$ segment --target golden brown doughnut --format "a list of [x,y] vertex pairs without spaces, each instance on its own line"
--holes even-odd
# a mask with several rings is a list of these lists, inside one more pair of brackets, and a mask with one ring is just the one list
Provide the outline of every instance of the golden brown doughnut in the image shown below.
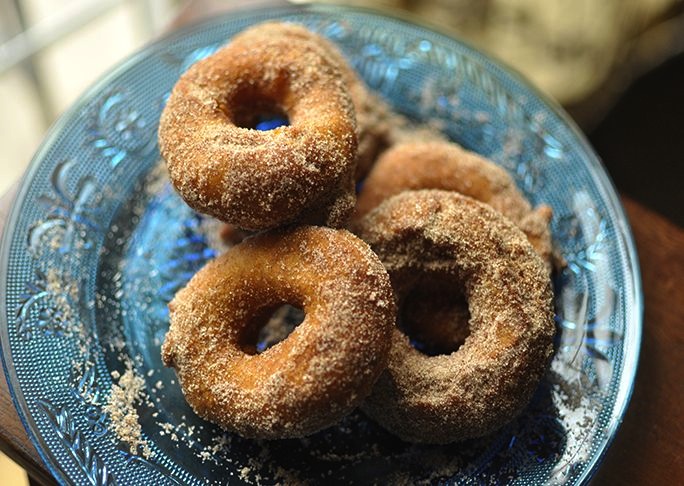
[[454,191],[486,203],[513,221],[526,235],[539,254],[551,270],[552,250],[549,223],[552,210],[544,204],[533,209],[504,170],[488,160],[453,143],[438,141],[396,144],[382,154],[365,181],[357,201],[356,218],[361,218],[387,198],[406,190],[435,189]]
[[523,233],[511,222],[489,206],[454,192],[430,190],[404,192],[385,201],[360,222],[359,233],[378,255],[387,269],[399,300],[424,278],[451,281],[451,285],[463,287],[470,312],[470,333],[461,347],[450,355],[426,356],[412,347],[406,336],[395,327],[388,365],[362,409],[382,426],[408,442],[445,443],[489,434],[511,420],[528,402],[548,364],[553,348],[554,324],[550,278],[543,263]]
[[[353,176],[357,145],[354,109],[347,90],[341,81],[340,69],[314,42],[288,37],[262,38],[259,43],[232,42],[211,56],[195,64],[183,75],[175,86],[161,116],[159,131],[160,151],[167,163],[171,180],[183,199],[193,208],[245,229],[266,229],[294,221],[323,223],[337,228],[346,221],[354,202]],[[258,115],[275,112],[288,117],[290,124],[267,131],[253,130]]]
[[[303,226],[258,234],[230,249],[200,270],[170,303],[170,328],[162,348],[163,363],[175,368],[186,399],[198,415],[228,430],[249,438],[280,438],[304,436],[331,425],[355,408],[370,392],[373,384],[386,365],[392,329],[396,313],[392,290],[387,273],[377,257],[364,242],[347,231],[318,227]],[[254,354],[256,336],[271,314],[284,303],[302,308],[306,318],[287,338],[259,354]]]

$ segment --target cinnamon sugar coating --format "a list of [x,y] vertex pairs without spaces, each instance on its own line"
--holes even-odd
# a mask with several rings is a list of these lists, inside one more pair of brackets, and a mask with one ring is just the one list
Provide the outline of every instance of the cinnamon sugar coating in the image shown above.
[[453,192],[434,190],[404,192],[385,201],[359,223],[358,233],[378,255],[389,272],[399,302],[424,278],[448,281],[463,287],[470,314],[470,333],[461,347],[451,354],[428,357],[412,347],[406,336],[395,327],[388,365],[362,409],[385,428],[407,441],[429,443],[446,443],[489,434],[510,421],[526,405],[549,363],[555,331],[550,278],[544,264],[525,236],[514,224],[487,205]]
[[387,198],[407,190],[436,189],[455,191],[485,203],[513,221],[527,236],[530,242],[551,270],[552,249],[549,225],[552,210],[544,204],[533,209],[505,170],[480,155],[465,150],[455,143],[443,141],[400,143],[383,153],[368,176],[358,197],[355,218],[361,218]]
[[[386,365],[396,312],[393,294],[388,275],[378,258],[365,243],[347,231],[318,227],[303,226],[263,233],[247,239],[208,264],[194,276],[169,304],[171,324],[161,351],[164,363],[175,368],[185,397],[196,413],[228,430],[250,438],[278,438],[301,437],[333,424],[353,409],[370,393],[372,386]],[[256,336],[273,311],[285,303],[303,308],[305,319],[286,339],[259,354],[254,354]]]
[[315,43],[331,61],[335,63],[340,69],[342,83],[348,88],[356,115],[358,148],[356,163],[356,180],[360,180],[367,174],[380,152],[386,148],[391,142],[391,133],[396,125],[402,125],[400,119],[393,115],[385,103],[369,91],[361,79],[352,68],[337,46],[324,37],[313,32],[300,25],[283,22],[267,22],[255,26],[242,32],[235,37],[232,41],[253,45],[258,43],[265,38],[281,37],[290,39]]
[[[171,180],[182,197],[192,208],[243,228],[257,230],[270,228],[294,221],[320,223],[335,227],[343,225],[352,210],[355,199],[353,181],[357,145],[354,109],[339,67],[314,42],[283,36],[270,36],[255,43],[231,42],[213,55],[193,65],[177,82],[161,116],[159,131],[160,152],[167,163]],[[289,125],[266,131],[252,129],[259,114],[285,114],[289,120]]]

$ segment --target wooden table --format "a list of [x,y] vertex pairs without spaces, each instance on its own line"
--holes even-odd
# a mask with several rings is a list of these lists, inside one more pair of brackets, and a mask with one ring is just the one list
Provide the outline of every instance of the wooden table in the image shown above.
[[[684,230],[631,199],[623,196],[622,200],[628,215],[636,241],[642,272],[645,306],[643,337],[639,367],[633,396],[623,423],[593,483],[611,485],[684,484],[684,326]],[[0,379],[0,449],[26,469],[34,483],[47,485],[55,483],[26,434],[11,400],[3,373]],[[211,1],[194,3],[204,4],[202,8],[186,9],[174,23],[174,27],[193,21],[201,17],[227,8]],[[12,195],[8,194],[0,200],[0,234]]]

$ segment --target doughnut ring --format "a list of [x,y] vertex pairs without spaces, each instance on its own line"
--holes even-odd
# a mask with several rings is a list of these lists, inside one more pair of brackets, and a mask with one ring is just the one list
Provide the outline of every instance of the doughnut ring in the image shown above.
[[[347,231],[319,227],[302,226],[261,233],[230,249],[201,269],[169,304],[171,325],[161,350],[164,364],[174,367],[186,399],[198,415],[228,430],[249,438],[287,438],[304,436],[333,424],[357,406],[370,392],[375,381],[386,365],[396,312],[393,293],[387,272],[377,257],[364,242]],[[256,335],[275,309],[286,303],[299,307],[305,312],[305,319],[283,340],[259,354],[255,354]]]
[[[353,209],[354,197],[353,178],[357,145],[354,109],[346,87],[340,81],[340,68],[313,43],[288,37],[277,37],[254,43],[231,42],[211,56],[194,64],[179,80],[173,90],[160,119],[159,138],[160,151],[167,164],[171,181],[185,202],[193,208],[244,229],[261,230],[296,221],[342,226]],[[287,115],[290,124],[267,131],[253,130],[259,114]]]
[[359,234],[379,256],[388,271],[399,301],[424,277],[441,279],[463,286],[470,313],[470,333],[461,347],[449,355],[427,356],[412,347],[407,336],[395,327],[388,365],[362,408],[372,419],[407,442],[446,443],[489,434],[510,421],[528,402],[547,366],[553,349],[554,324],[550,278],[543,263],[525,236],[514,224],[487,205],[454,192],[423,190],[402,193],[386,201],[360,221]]
[[552,263],[552,250],[549,223],[552,210],[545,204],[532,209],[529,203],[519,191],[510,177],[504,170],[488,160],[453,143],[436,141],[401,144],[394,146],[382,154],[365,181],[357,201],[356,218],[360,218],[391,196],[407,190],[434,189],[454,191],[486,203],[513,221],[527,236],[530,242],[545,262],[550,272]]

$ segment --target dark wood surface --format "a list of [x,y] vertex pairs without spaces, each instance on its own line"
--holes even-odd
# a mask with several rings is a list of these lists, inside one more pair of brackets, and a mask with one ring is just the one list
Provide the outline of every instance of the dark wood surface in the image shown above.
[[684,230],[632,200],[623,197],[623,203],[627,211],[635,238],[641,267],[645,307],[642,346],[634,392],[623,423],[595,479],[596,484],[669,485],[684,484],[684,371]]
[[[593,483],[602,485],[625,484],[641,485],[662,484],[684,484],[684,345],[684,230],[663,217],[631,199],[623,196],[623,203],[627,212],[637,244],[644,288],[645,309],[642,348],[634,393],[622,425]],[[29,439],[13,405],[3,373],[0,379],[0,449],[26,469],[34,482],[41,484],[54,484],[53,480]],[[185,10],[173,24],[176,27],[194,21],[210,12],[224,10],[210,1],[197,3],[210,5],[205,11]],[[10,200],[11,195],[6,195],[0,202],[0,234]],[[236,2],[243,6],[247,2]]]

